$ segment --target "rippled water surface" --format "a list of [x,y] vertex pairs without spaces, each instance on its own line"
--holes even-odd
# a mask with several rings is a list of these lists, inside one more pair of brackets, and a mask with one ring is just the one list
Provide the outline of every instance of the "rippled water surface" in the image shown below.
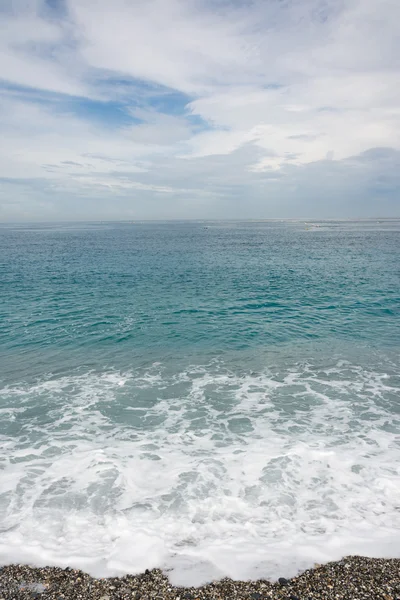
[[228,575],[236,578],[289,576],[299,569],[350,553],[400,556],[400,221],[378,222],[276,222],[108,223],[14,226],[0,226],[0,562],[20,561],[81,567],[97,575],[134,572],[157,566],[168,570],[174,583],[196,583]]

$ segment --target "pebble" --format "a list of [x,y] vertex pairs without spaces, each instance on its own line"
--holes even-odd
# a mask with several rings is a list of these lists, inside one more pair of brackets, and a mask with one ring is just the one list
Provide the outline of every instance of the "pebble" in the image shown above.
[[199,588],[178,588],[171,585],[166,575],[157,569],[135,576],[129,575],[119,578],[95,579],[79,570],[50,567],[36,568],[24,565],[11,565],[0,568],[0,600],[33,600],[33,593],[36,600],[129,600],[184,600],[400,600],[400,559],[374,559],[355,556],[310,569],[291,579],[280,578],[277,582],[259,581],[236,581],[225,579],[205,585]]

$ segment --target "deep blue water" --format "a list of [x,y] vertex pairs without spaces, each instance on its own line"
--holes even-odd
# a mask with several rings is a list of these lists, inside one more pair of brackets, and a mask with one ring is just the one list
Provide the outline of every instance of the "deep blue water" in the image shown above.
[[194,581],[225,575],[251,577],[287,572],[349,552],[400,554],[399,528],[400,336],[400,221],[388,221],[112,223],[9,225],[0,226],[0,442],[0,558],[82,566],[96,573],[106,574],[162,566],[178,581]]

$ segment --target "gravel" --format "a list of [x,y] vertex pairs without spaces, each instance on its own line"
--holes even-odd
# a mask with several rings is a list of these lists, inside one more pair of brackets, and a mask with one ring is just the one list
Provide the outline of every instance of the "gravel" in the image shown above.
[[400,600],[400,559],[377,559],[353,556],[324,565],[318,565],[289,580],[282,577],[277,572],[276,583],[265,580],[243,582],[226,579],[208,584],[199,588],[179,588],[171,585],[166,575],[157,569],[135,576],[129,575],[117,578],[95,579],[79,570],[50,567],[38,568],[22,565],[3,566],[0,570],[0,600],[166,600],[217,600],[221,599],[238,600],[261,600],[265,599],[288,600],[313,600],[317,599],[342,600]]

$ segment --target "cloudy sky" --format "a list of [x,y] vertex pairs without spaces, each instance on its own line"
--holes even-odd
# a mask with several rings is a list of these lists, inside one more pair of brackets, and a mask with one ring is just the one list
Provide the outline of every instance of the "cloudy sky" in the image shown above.
[[35,220],[214,218],[358,217],[400,216],[400,0],[0,0],[0,221]]

